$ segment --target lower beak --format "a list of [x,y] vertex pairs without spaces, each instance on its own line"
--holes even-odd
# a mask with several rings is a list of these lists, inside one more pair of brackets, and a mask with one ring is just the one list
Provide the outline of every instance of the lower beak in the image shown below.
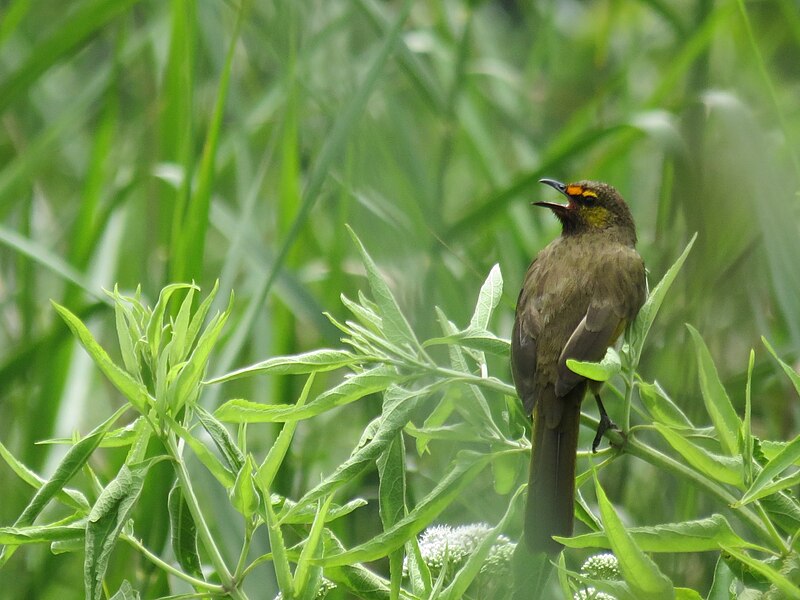
[[[570,209],[570,203],[565,204],[561,204],[550,202],[533,202],[534,205],[548,208],[558,215],[566,215]],[[566,195],[566,185],[563,183],[553,179],[544,178],[539,180],[539,182],[549,186]]]

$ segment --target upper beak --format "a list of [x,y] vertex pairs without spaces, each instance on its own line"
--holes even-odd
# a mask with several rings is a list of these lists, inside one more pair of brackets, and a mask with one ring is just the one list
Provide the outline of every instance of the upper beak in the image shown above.
[[[563,214],[570,209],[570,203],[562,204],[541,201],[532,203],[535,205],[549,208],[557,214]],[[544,178],[539,180],[539,182],[549,186],[566,195],[566,184],[553,179]]]

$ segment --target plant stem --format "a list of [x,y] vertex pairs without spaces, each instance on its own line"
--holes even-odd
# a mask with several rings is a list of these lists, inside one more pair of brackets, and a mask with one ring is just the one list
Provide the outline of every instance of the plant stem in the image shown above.
[[176,445],[174,437],[171,433],[166,439],[166,444],[173,456],[177,476],[183,488],[184,498],[197,528],[198,534],[221,581],[224,589],[234,600],[247,600],[246,594],[238,588],[237,582],[230,573],[209,529],[193,490],[190,478]]
[[218,594],[225,593],[225,589],[221,585],[210,583],[192,576],[164,561],[160,557],[153,553],[147,548],[136,538],[123,533],[120,537],[142,553],[146,558],[163,570],[176,577],[185,581],[194,587],[203,589]]

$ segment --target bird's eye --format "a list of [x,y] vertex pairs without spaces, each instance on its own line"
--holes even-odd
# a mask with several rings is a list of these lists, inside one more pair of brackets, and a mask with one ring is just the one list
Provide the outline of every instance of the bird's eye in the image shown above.
[[582,200],[585,205],[590,206],[597,204],[598,198],[594,192],[590,190],[585,190],[581,195]]

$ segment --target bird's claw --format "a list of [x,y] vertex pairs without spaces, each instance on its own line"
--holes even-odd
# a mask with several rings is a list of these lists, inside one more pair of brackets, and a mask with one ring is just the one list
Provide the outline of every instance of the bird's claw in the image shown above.
[[600,420],[595,437],[592,444],[592,452],[596,453],[605,432],[610,429],[619,431],[619,427],[609,418],[607,414],[603,413],[600,418]]

